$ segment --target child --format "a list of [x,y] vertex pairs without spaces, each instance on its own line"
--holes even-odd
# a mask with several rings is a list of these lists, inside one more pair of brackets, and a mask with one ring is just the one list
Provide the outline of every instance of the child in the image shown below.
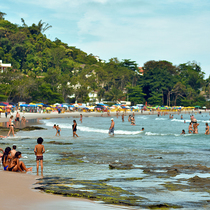
[[16,150],[16,145],[13,145],[11,152],[11,157],[13,158],[15,156]]
[[22,172],[26,171],[24,172],[32,171],[32,167],[28,168],[26,168],[25,164],[21,161],[18,160],[21,158],[21,152],[17,151],[19,152],[16,152],[14,157],[12,159],[9,168],[8,166],[8,171],[11,171],[18,172],[18,171]]
[[58,124],[56,127],[56,135],[55,135],[56,137],[58,133],[60,137],[60,132],[61,130]]
[[37,170],[37,174],[38,176],[39,166],[39,162],[40,160],[41,170],[41,175],[43,175],[43,154],[45,151],[45,149],[43,145],[42,144],[44,140],[42,140],[44,139],[40,137],[37,139],[37,143],[38,143],[35,147],[34,151],[36,156]]
[[185,134],[185,130],[183,129],[181,134]]

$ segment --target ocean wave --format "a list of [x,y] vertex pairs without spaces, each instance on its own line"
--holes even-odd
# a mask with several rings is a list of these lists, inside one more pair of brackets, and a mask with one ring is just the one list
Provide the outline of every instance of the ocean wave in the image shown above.
[[155,118],[155,120],[167,120],[167,118],[161,118],[157,117],[159,118]]
[[[102,133],[106,134],[105,133],[107,134],[109,130],[108,129],[104,130],[106,129],[100,129],[87,127],[83,126],[80,126],[79,125],[78,130],[86,132],[91,132]],[[142,133],[142,131],[131,131],[119,130],[115,130],[114,132],[115,134],[124,135],[136,135]]]
[[[78,130],[86,132],[102,133],[107,134],[109,131],[109,129],[100,129],[88,127],[80,125],[77,128]],[[114,132],[115,134],[124,135],[136,135],[142,133],[142,131],[131,131],[119,130],[115,130]],[[63,123],[59,124],[59,126],[62,130],[62,128],[72,129],[72,125],[68,124],[61,124]],[[46,126],[51,127],[53,128],[54,124],[53,122],[46,121],[42,121],[44,122]]]
[[184,121],[187,123],[191,122],[191,120],[177,119],[173,119],[170,121],[180,122],[184,123]]
[[166,134],[158,133],[146,132],[145,135],[150,136],[178,136],[181,134]]

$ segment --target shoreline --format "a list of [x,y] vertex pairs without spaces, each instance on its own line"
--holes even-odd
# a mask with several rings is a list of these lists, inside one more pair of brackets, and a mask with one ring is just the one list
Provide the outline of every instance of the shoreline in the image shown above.
[[[42,178],[31,174],[20,173],[0,171],[0,175],[1,177],[0,181],[1,189],[0,187],[1,196],[0,201],[1,199],[1,209],[8,210],[13,209],[17,207],[22,210],[36,210],[34,209],[44,210],[49,209],[54,210],[68,208],[66,209],[77,210],[79,209],[82,210],[88,209],[93,210],[107,210],[107,209],[111,210],[115,210],[124,209],[124,206],[117,206],[102,204],[97,203],[87,199],[78,198],[70,197],[66,197],[59,195],[55,195],[42,192],[33,189],[37,184],[37,178]],[[132,209],[130,208],[125,208],[126,209]]]
[[[77,111],[73,112],[67,112],[59,114],[57,112],[45,113],[32,113],[24,112],[26,113],[20,112],[20,118],[23,116],[25,116],[26,120],[30,120],[35,119],[40,120],[40,119],[59,118],[69,118],[67,117],[79,118],[81,113],[83,117],[116,117],[116,112],[110,112],[110,116],[108,116],[106,112],[103,113],[99,112],[82,112]],[[124,113],[126,117],[127,116],[132,115],[133,113],[136,115],[156,115],[160,112],[164,113],[164,111],[147,111],[143,111],[143,113],[134,111],[126,111],[128,112]],[[197,114],[201,111],[203,113],[210,113],[210,110],[204,111],[206,110],[193,110],[193,113],[191,109],[191,111],[183,111],[179,113],[176,111],[169,111],[171,110],[167,111],[167,115],[172,114],[185,114],[189,113],[192,114]],[[15,120],[16,111],[10,115],[7,116],[7,119],[5,116],[1,116],[0,119],[0,123],[4,123],[8,122],[11,115],[13,115]],[[118,118],[119,117],[120,118],[123,112],[119,112]]]

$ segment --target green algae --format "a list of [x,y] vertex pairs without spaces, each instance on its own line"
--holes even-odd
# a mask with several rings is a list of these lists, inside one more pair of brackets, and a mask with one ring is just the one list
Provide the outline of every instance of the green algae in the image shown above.
[[68,143],[55,141],[49,141],[51,142],[45,142],[48,144],[63,145],[72,145],[74,143]]
[[182,208],[179,206],[174,206],[167,204],[163,203],[165,204],[160,204],[147,206],[151,209],[153,209],[164,210],[174,208],[174,209],[178,208]]
[[[49,179],[49,180],[45,178],[40,180],[39,183],[40,186],[34,189],[38,189],[42,190],[47,193],[58,194],[63,195],[69,197],[79,197],[102,201],[109,204],[128,205],[135,206],[139,206],[139,202],[143,199],[146,199],[139,196],[135,196],[134,194],[127,191],[119,187],[115,187],[107,184],[107,183],[101,181],[79,180],[65,179],[67,178],[57,179]],[[81,186],[78,188],[74,188],[78,185]]]

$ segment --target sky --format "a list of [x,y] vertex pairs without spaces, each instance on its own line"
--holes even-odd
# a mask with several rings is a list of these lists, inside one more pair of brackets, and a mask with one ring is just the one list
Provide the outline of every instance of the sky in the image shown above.
[[41,20],[53,27],[45,31],[46,36],[53,41],[57,38],[70,46],[74,46],[89,54],[95,55],[108,62],[110,58],[117,57],[119,61],[126,59],[134,60],[141,68],[147,61],[154,60],[166,60],[176,65],[189,62],[196,62],[205,74],[205,78],[208,78],[210,74],[210,0],[112,0],[5,0],[7,1],[0,0],[0,11],[6,13],[5,19],[22,26],[21,19],[22,17],[27,25],[37,24]]

